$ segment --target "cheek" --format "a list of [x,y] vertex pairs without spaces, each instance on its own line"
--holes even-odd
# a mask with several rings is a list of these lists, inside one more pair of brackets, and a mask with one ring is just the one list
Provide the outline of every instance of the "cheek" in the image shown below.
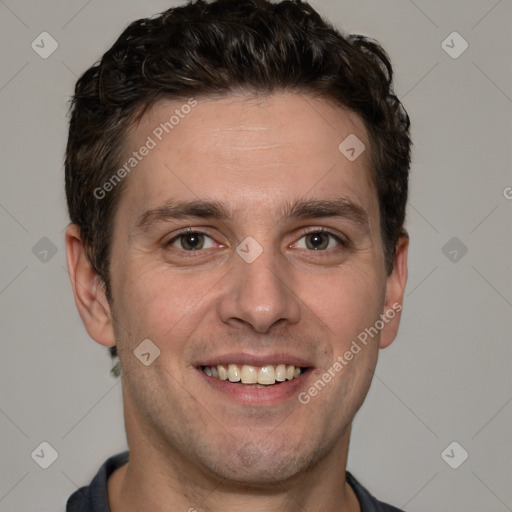
[[169,269],[160,265],[143,268],[133,268],[118,274],[118,285],[115,296],[120,298],[116,303],[117,321],[126,327],[120,338],[125,339],[127,331],[131,340],[130,345],[135,344],[146,338],[151,339],[159,347],[167,346],[172,340],[172,351],[176,353],[194,333],[200,322],[194,318],[199,315],[203,316],[209,300],[208,291],[214,286],[216,279],[205,277],[200,279],[192,274],[186,275],[171,275]]
[[313,288],[310,282],[303,282],[304,301],[329,328],[331,334],[336,341],[334,348],[338,351],[342,349],[359,335],[365,329],[373,325],[382,312],[385,296],[385,288],[376,272],[372,269],[360,269],[349,267],[335,275],[331,275],[317,281]]

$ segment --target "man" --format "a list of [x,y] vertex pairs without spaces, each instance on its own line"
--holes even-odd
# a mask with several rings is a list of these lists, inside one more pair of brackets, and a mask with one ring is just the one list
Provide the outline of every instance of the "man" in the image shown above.
[[128,451],[108,459],[91,484],[71,495],[66,508],[69,512],[196,511],[398,511],[376,500],[346,469],[351,424],[369,389],[379,350],[388,346],[397,334],[405,284],[408,237],[403,227],[410,159],[409,118],[391,89],[392,69],[385,51],[375,42],[359,36],[341,36],[308,5],[299,1],[221,0],[209,3],[198,1],[131,24],[99,62],[78,80],[73,101],[66,158],[66,189],[71,221],[66,233],[68,266],[77,307],[90,337],[119,356]]

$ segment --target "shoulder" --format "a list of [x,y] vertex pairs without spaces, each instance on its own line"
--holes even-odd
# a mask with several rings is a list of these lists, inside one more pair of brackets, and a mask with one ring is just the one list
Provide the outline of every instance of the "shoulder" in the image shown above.
[[108,479],[113,472],[127,462],[129,458],[129,452],[125,451],[111,457],[104,462],[89,485],[82,487],[73,493],[69,498],[66,505],[66,512],[110,512],[108,501]]
[[348,471],[346,471],[346,479],[347,481],[353,489],[359,501],[361,508],[361,512],[404,512],[404,511],[393,506],[382,502],[378,500]]

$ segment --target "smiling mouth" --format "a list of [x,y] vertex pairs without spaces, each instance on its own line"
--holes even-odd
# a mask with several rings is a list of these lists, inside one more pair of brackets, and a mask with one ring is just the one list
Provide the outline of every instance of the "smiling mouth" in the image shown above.
[[260,367],[248,365],[229,364],[225,365],[220,364],[213,366],[201,366],[200,369],[208,376],[221,380],[226,380],[232,383],[237,383],[259,388],[271,386],[299,378],[308,368],[282,364],[274,365],[265,365]]

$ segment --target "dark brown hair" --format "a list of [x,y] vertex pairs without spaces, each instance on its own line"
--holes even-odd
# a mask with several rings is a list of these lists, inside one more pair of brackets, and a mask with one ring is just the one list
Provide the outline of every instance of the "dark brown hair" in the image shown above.
[[347,107],[361,116],[368,131],[371,148],[371,176],[377,190],[387,271],[391,273],[396,244],[404,229],[410,159],[409,117],[393,91],[391,63],[386,53],[377,42],[361,35],[343,35],[329,24],[308,4],[299,0],[288,0],[272,3],[267,0],[217,0],[209,3],[198,0],[179,7],[171,8],[157,16],[132,22],[98,63],[89,68],[78,80],[72,102],[65,166],[66,193],[71,222],[78,225],[90,262],[104,283],[108,299],[112,300],[109,284],[109,254],[112,237],[112,222],[125,180],[99,199],[95,191],[110,179],[118,169],[127,132],[131,125],[159,99],[185,99],[190,97],[227,95],[242,91],[258,94],[286,91],[305,92]]

